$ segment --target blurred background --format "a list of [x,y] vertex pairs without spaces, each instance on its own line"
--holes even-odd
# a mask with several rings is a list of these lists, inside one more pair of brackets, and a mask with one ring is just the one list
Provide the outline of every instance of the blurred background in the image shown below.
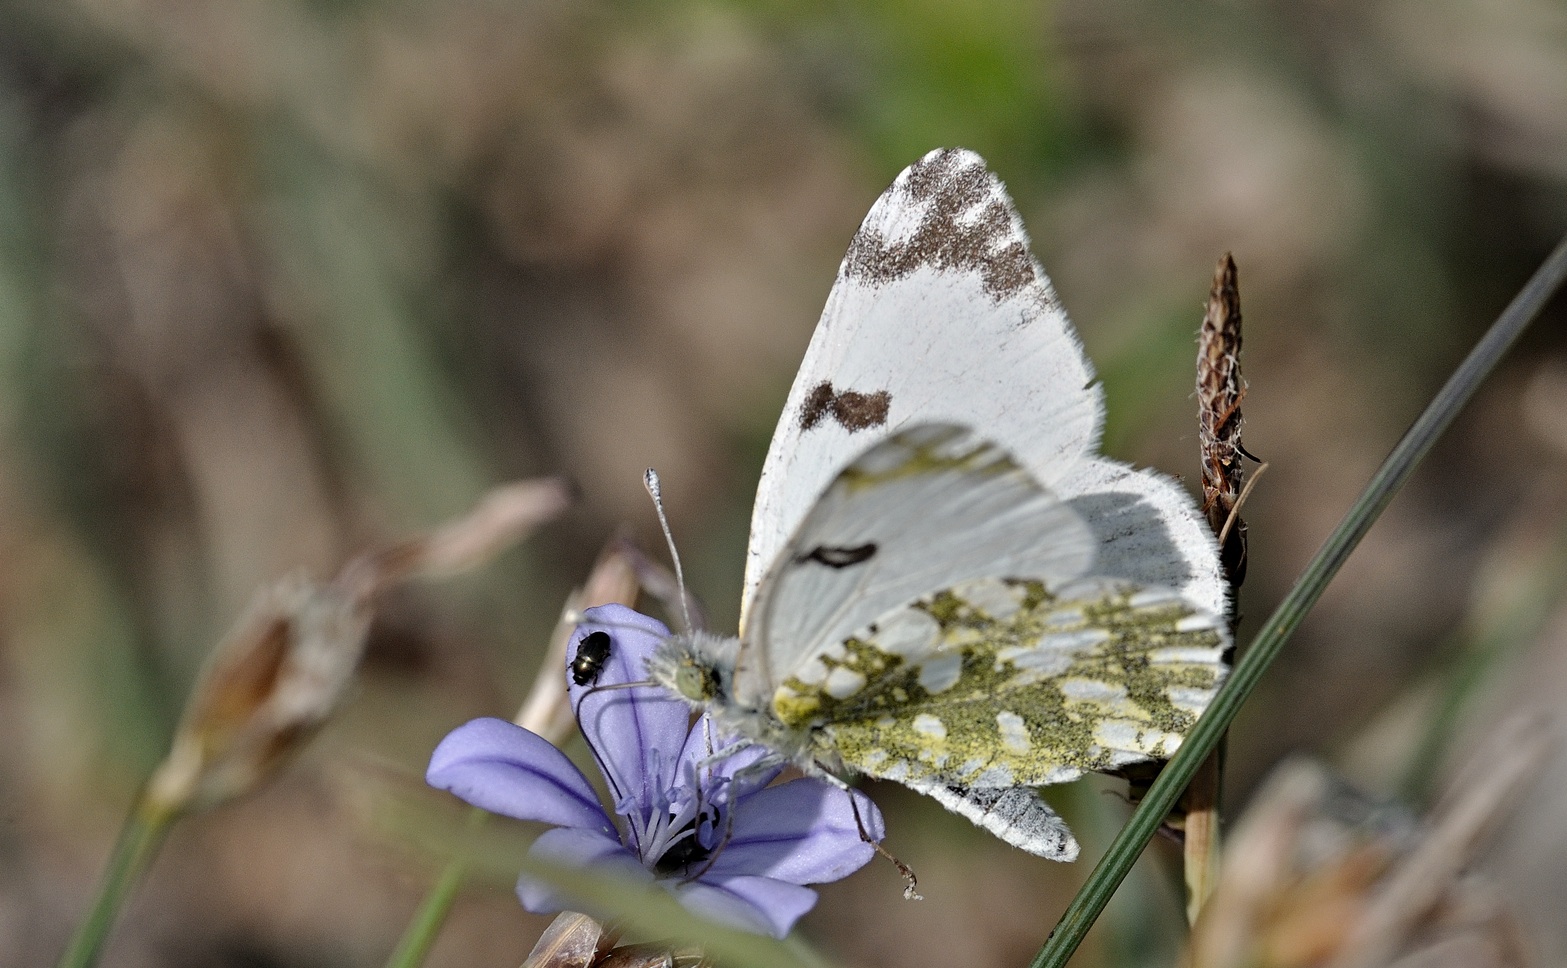
[[[398,592],[377,617],[361,679],[341,713],[303,756],[261,793],[179,827],[114,933],[104,963],[117,966],[369,966],[383,962],[428,883],[435,863],[376,826],[365,801],[419,794],[427,753],[446,731],[473,715],[511,716],[533,678],[562,599],[619,527],[663,557],[640,472],[655,465],[694,588],[724,631],[736,617],[751,493],[775,420],[851,232],[893,175],[933,146],[973,147],[1005,181],[1108,389],[1108,452],[1196,480],[1194,337],[1217,257],[1235,252],[1245,313],[1246,447],[1272,464],[1245,509],[1252,542],[1241,641],[1255,630],[1415,414],[1567,227],[1567,10],[1552,0],[1386,0],[1370,3],[923,0],[863,3],[559,0],[0,0],[0,737],[0,964],[51,964],[86,905],[133,793],[162,753],[200,663],[258,586],[298,570],[326,577],[356,550],[438,523],[507,478],[561,472],[581,485],[578,508],[481,573]],[[1229,740],[1228,812],[1238,815],[1275,763],[1294,752],[1319,757],[1367,793],[1425,813],[1502,713],[1567,703],[1567,304],[1529,333],[1377,527],[1266,679]],[[879,786],[895,851],[919,871],[927,901],[909,906],[887,864],[830,887],[802,931],[850,965],[1023,964],[1091,866],[1036,862],[901,790]],[[1528,948],[1549,963],[1567,955],[1558,902],[1567,887],[1567,767],[1557,753],[1477,862]],[[1078,959],[1081,965],[1172,964],[1183,933],[1176,849],[1158,845]],[[463,896],[431,965],[514,966],[544,927],[494,878]],[[1114,783],[1085,783],[1053,792],[1095,858],[1128,811]]]

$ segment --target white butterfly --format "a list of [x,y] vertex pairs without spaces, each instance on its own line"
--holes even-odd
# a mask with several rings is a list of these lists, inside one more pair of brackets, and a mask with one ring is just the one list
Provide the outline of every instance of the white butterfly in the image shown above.
[[672,637],[649,664],[653,676],[741,735],[818,774],[850,770],[904,783],[1032,854],[1071,861],[1079,849],[1068,828],[1031,788],[1172,753],[1224,677],[1226,591],[1214,539],[1191,499],[1173,480],[1098,455],[1103,409],[1101,390],[1002,185],[973,152],[939,149],[904,171],[873,207],[853,240],[794,384],[766,459],[753,515],[739,640],[697,635]]

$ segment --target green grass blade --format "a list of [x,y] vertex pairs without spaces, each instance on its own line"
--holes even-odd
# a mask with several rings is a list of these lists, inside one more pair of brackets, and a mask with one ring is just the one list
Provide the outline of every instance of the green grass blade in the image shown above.
[[122,905],[147,869],[179,812],[142,794],[125,821],[91,907],[77,929],[58,963],[59,968],[91,968],[97,964],[105,942],[119,915]]
[[483,828],[491,815],[475,806],[468,811],[464,841],[449,858],[436,881],[427,894],[386,964],[386,968],[420,968],[438,937],[464,883],[468,870],[474,835]]
[[1252,641],[1221,690],[1174,757],[1161,772],[1123,830],[1112,843],[1032,963],[1031,968],[1063,968],[1180,795],[1203,760],[1218,743],[1253,688],[1358,543],[1481,382],[1558,289],[1567,273],[1567,241],[1565,237],[1477,344],[1391,452],[1359,498]]

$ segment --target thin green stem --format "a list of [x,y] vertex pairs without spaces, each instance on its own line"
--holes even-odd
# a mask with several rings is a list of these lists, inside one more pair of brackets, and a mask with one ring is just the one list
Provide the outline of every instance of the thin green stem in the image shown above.
[[480,828],[490,815],[478,808],[473,808],[469,813],[467,824],[469,835],[465,844],[449,861],[424,899],[387,962],[386,968],[419,968],[423,963],[435,941],[455,901],[468,869],[473,832]]
[[1469,354],[1391,452],[1358,499],[1248,647],[1212,703],[1175,755],[1154,781],[1136,811],[1103,856],[1032,963],[1031,968],[1063,968],[1205,758],[1216,745],[1272,661],[1358,543],[1482,381],[1567,277],[1567,241],[1565,237]]
[[96,964],[107,936],[117,919],[122,904],[153,858],[173,822],[180,815],[178,810],[154,801],[143,793],[123,825],[92,907],[77,929],[59,963],[59,968],[88,968]]

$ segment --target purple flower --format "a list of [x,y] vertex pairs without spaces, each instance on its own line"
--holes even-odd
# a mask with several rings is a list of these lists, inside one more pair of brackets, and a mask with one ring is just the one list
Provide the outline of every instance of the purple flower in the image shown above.
[[[716,735],[705,717],[690,725],[689,705],[655,686],[592,691],[592,685],[577,685],[568,673],[570,699],[614,801],[613,816],[604,810],[589,782],[561,751],[530,731],[496,718],[476,719],[451,732],[433,752],[427,781],[493,813],[554,825],[533,844],[531,855],[559,863],[594,865],[660,884],[696,913],[741,928],[782,937],[816,901],[816,892],[802,885],[838,880],[869,862],[874,850],[860,838],[849,794],[809,777],[769,787],[781,768],[763,763],[767,751],[754,745],[714,761],[710,751],[724,749],[728,738]],[[601,631],[610,635],[610,652],[597,673],[597,686],[646,681],[645,660],[669,633],[663,624],[620,605],[588,609],[568,651],[568,662],[587,635]],[[523,876],[517,889],[524,907],[538,914],[561,910],[565,904],[550,887]],[[883,829],[879,811],[865,796],[854,794],[866,831],[879,840]]]

